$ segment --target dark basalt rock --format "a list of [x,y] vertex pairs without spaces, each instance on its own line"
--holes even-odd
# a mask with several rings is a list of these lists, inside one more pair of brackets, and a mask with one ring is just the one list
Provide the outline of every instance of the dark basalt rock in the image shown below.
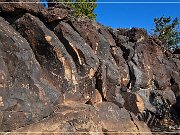
[[[27,0],[1,0],[0,7],[1,11],[6,14],[17,15],[17,16],[21,15],[25,13],[30,13],[36,15],[42,10],[45,10],[41,4],[40,3],[34,3],[36,2],[41,2],[38,0],[31,0],[31,2],[35,2],[33,3],[24,3],[26,2],[30,2]],[[15,4],[10,2],[18,2]]]
[[178,116],[180,117],[180,96],[177,96],[176,98],[176,102],[173,106],[173,107],[175,110]]
[[108,29],[97,23],[86,19],[76,19],[71,16],[71,10],[61,4],[53,5],[48,9],[43,8],[42,4],[18,3],[0,3],[0,131],[5,132],[14,132],[33,133],[37,132],[40,134],[56,132],[57,133],[70,132],[86,132],[90,134],[93,132],[105,134],[112,134],[115,132],[125,132],[129,134],[143,134],[143,132],[159,131],[165,130],[176,132],[179,125],[179,113],[180,107],[179,103],[180,89],[180,60],[179,53],[167,51],[163,48],[160,41],[155,38],[149,37],[144,29],[135,28],[129,29]]
[[53,112],[53,107],[56,101],[61,98],[61,93],[52,86],[44,79],[42,77],[42,71],[40,65],[36,59],[34,54],[27,41],[16,31],[2,18],[0,18],[0,39],[1,57],[0,61],[1,65],[0,83],[1,101],[1,110],[3,114],[2,116],[3,118],[1,122],[1,127],[2,131],[10,131],[26,125],[40,120],[52,114]]
[[178,48],[174,50],[173,54],[180,54],[180,49]]

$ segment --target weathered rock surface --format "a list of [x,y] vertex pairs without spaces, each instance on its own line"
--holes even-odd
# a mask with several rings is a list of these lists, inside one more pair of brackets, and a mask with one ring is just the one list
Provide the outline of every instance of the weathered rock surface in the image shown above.
[[[70,10],[62,6],[51,7],[45,10],[41,4],[27,3],[0,3],[0,131],[5,132],[13,132],[5,134],[13,134],[18,132],[39,134],[50,133],[68,133],[77,132],[91,134],[111,134],[121,132],[121,134],[144,134],[145,132],[160,131],[165,127],[169,132],[168,123],[176,132],[179,125],[180,99],[180,57],[177,49],[173,54],[161,48],[161,43],[156,39],[149,37],[144,29],[132,28],[134,29],[107,29],[96,22],[70,17]],[[1,2],[6,2],[6,0],[1,0]]]

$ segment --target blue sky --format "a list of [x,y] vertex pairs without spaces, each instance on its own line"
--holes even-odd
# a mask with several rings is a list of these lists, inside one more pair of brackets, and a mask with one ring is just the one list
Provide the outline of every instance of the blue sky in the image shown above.
[[[149,32],[153,27],[153,21],[155,17],[160,17],[164,15],[165,17],[172,16],[172,18],[178,17],[180,20],[180,3],[172,4],[116,4],[110,4],[98,3],[97,8],[96,6],[95,12],[97,15],[97,21],[103,24],[103,25],[110,26],[114,28],[122,28],[141,27],[147,29]],[[98,0],[98,2],[143,2],[143,0],[117,0]],[[171,0],[173,1],[167,0],[144,0],[144,2],[180,2],[180,0]]]

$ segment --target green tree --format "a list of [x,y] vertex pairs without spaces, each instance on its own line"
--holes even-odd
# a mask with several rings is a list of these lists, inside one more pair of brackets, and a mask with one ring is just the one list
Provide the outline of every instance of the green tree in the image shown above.
[[[75,10],[74,15],[76,17],[86,17],[92,20],[95,20],[96,18],[96,13],[95,15],[94,10],[96,7],[97,6],[95,2],[97,1],[95,0],[55,0],[58,2],[65,2],[64,4],[69,7],[74,9]],[[69,2],[75,2],[73,3],[67,3]]]
[[178,18],[175,18],[172,22],[171,17],[161,17],[159,18],[155,18],[154,21],[155,25],[155,29],[153,29],[154,31],[154,36],[157,36],[159,38],[166,49],[174,49],[178,48],[178,44],[180,43],[180,37],[179,26],[179,22]]

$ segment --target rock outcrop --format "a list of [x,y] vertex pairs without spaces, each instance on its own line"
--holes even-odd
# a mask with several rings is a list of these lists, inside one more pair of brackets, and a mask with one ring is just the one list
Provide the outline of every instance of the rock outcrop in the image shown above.
[[142,134],[147,133],[151,134],[151,131],[177,131],[179,127],[180,98],[180,57],[179,53],[173,53],[169,52],[162,47],[160,41],[149,36],[145,30],[136,28],[128,29],[107,29],[100,24],[86,19],[76,19],[71,16],[71,11],[63,6],[50,7],[48,10],[38,3],[3,3],[7,0],[1,0],[0,7],[0,129],[7,134],[12,134],[21,132],[25,133],[36,133],[40,134],[47,133],[64,133],[109,134],[117,133],[126,134]]

